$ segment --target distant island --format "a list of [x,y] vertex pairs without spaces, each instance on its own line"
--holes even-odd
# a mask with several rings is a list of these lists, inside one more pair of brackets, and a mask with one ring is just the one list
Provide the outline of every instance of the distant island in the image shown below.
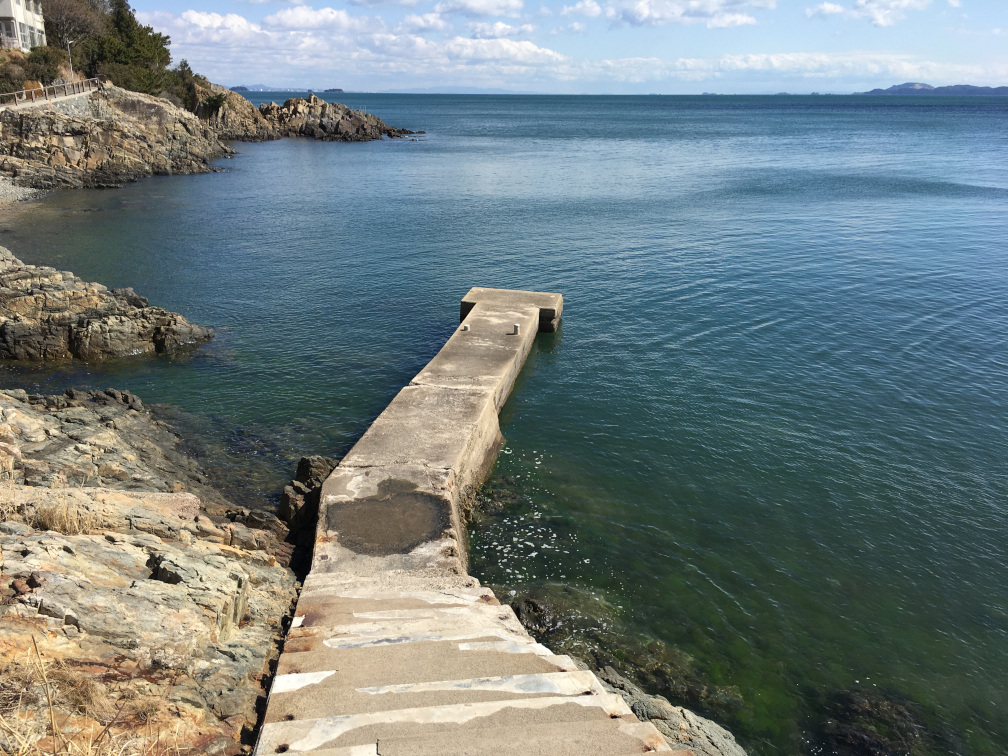
[[936,87],[923,83],[908,82],[883,89],[878,88],[859,94],[872,95],[947,95],[970,96],[1008,96],[1008,86],[993,87],[966,85],[957,85]]
[[324,93],[344,93],[344,90],[341,88],[330,88],[324,90]]
[[230,91],[239,92],[302,92],[309,92],[312,90],[305,88],[275,87],[262,84],[253,84],[251,85],[238,85],[230,87]]

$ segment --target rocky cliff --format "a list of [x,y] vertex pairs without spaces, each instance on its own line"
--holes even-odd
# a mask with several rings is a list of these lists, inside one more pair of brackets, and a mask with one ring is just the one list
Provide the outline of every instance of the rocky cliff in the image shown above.
[[101,284],[85,282],[70,273],[43,266],[26,265],[0,246],[0,359],[61,359],[74,358],[91,361],[135,355],[168,353],[209,340],[214,335],[211,329],[190,323],[180,315],[152,305],[129,289],[110,290]]
[[[13,743],[34,745],[48,754],[47,742],[61,742],[60,753],[240,753],[248,745],[257,720],[256,704],[268,682],[268,665],[282,639],[282,623],[296,594],[295,576],[284,565],[291,554],[282,540],[285,530],[274,517],[229,508],[226,499],[207,487],[198,465],[179,451],[179,438],[153,419],[137,397],[123,391],[71,392],[56,396],[30,396],[21,390],[0,390],[0,752]],[[84,747],[101,739],[102,751]]]
[[0,172],[13,177],[18,184],[37,188],[114,186],[149,175],[207,172],[211,170],[211,161],[231,153],[210,124],[166,100],[105,85],[102,90],[88,97],[75,98],[52,104],[0,110]]
[[338,103],[328,103],[312,94],[307,98],[289,98],[282,106],[275,103],[263,104],[259,112],[281,137],[301,136],[328,141],[363,141],[376,140],[385,137],[401,137],[414,132],[391,127],[374,115],[350,109],[346,106]]
[[[351,109],[339,103],[329,103],[313,95],[306,98],[290,98],[280,105],[274,102],[264,104],[257,108],[239,93],[212,84],[211,89],[197,88],[196,95],[200,102],[195,112],[216,131],[220,139],[235,141],[264,141],[288,137],[306,137],[326,141],[367,141],[403,137],[413,132],[388,126],[383,120],[374,115]],[[221,100],[219,105],[207,105]]]
[[196,113],[191,113],[165,98],[153,97],[106,85],[91,96],[0,110],[0,176],[11,177],[18,186],[39,189],[116,186],[146,176],[210,172],[212,161],[233,153],[226,141],[263,141],[295,136],[330,141],[365,141],[404,136],[413,132],[389,127],[379,117],[314,97],[289,99],[282,105],[267,103],[258,108],[239,94],[213,84],[208,88],[193,84]]

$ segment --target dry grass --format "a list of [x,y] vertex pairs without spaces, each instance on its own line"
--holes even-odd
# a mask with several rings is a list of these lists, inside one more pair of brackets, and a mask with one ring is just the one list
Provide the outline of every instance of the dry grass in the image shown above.
[[[168,736],[159,728],[155,729],[154,721],[163,710],[164,702],[160,699],[141,698],[129,706],[135,719],[146,724],[146,732],[111,732],[112,725],[122,716],[125,704],[116,710],[102,685],[80,672],[61,665],[54,665],[44,659],[33,639],[32,651],[24,662],[7,666],[0,673],[0,752],[6,756],[183,756],[189,749],[179,745],[177,733]],[[98,733],[96,727],[73,734],[63,733],[58,720],[68,721],[58,713],[63,706],[105,725]],[[43,718],[31,707],[44,699]]]
[[36,509],[30,523],[35,530],[54,531],[66,535],[79,535],[95,527],[97,522],[93,513],[83,510],[74,503],[69,501],[65,495],[59,495],[54,502],[39,505]]
[[9,480],[0,480],[0,522],[11,521],[20,521],[21,519],[15,500],[15,483]]

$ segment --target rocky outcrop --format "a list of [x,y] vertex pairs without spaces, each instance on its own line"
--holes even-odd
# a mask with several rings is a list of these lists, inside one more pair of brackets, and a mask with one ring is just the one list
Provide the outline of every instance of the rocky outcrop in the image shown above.
[[[90,391],[68,390],[62,395],[31,395],[19,390],[0,390],[0,480],[36,488],[82,488],[92,486],[125,491],[177,493],[188,492],[198,497],[204,510],[223,522],[228,511],[236,509],[231,502],[210,486],[200,466],[183,452],[181,439],[165,424],[153,418],[138,396],[121,390]],[[203,535],[220,535],[224,543],[231,544],[231,537],[209,532]]]
[[622,696],[640,721],[650,721],[662,734],[673,749],[690,749],[695,756],[746,756],[746,752],[737,742],[732,734],[719,725],[680,706],[673,706],[665,697],[649,695],[608,666],[595,673],[608,689]]
[[92,361],[136,355],[168,353],[209,340],[214,335],[211,329],[190,323],[182,315],[149,305],[148,301],[128,288],[111,290],[100,284],[84,282],[71,273],[23,263],[8,250],[0,246],[0,359],[35,360],[68,359],[73,358]]
[[91,96],[71,99],[51,104],[0,110],[0,172],[12,176],[19,185],[37,188],[117,186],[144,176],[209,172],[211,161],[231,153],[210,124],[166,100],[106,85]]
[[194,83],[194,95],[197,101],[196,114],[207,122],[221,140],[255,142],[275,140],[281,136],[274,124],[267,120],[258,109],[242,95],[215,84],[205,88]]
[[269,515],[232,509],[220,494],[210,495],[197,465],[178,451],[179,439],[151,418],[138,397],[112,389],[104,392],[68,392],[63,396],[30,397],[22,391],[0,391],[0,700],[1,736],[13,730],[30,742],[44,734],[51,721],[50,696],[62,736],[85,744],[100,734],[124,752],[148,752],[149,741],[170,739],[181,752],[236,754],[247,746],[258,718],[257,705],[269,680],[269,664],[282,640],[282,621],[296,595],[295,575],[284,565],[283,527]]
[[390,127],[376,116],[351,109],[339,103],[328,103],[312,94],[307,98],[289,98],[282,106],[275,103],[264,104],[260,108],[261,113],[281,137],[307,137],[327,141],[363,141],[376,140],[385,137],[401,137],[414,132]]

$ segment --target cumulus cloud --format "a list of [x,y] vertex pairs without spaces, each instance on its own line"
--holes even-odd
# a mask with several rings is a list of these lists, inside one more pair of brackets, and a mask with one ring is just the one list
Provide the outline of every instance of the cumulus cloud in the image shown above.
[[602,15],[602,7],[594,0],[581,0],[574,5],[566,5],[562,7],[561,14],[565,16],[579,15],[593,18]]
[[776,0],[617,0],[606,8],[606,18],[637,26],[657,26],[671,24],[704,24],[709,28],[727,28],[755,24],[757,20],[748,11],[776,8]]
[[284,9],[264,18],[263,23],[266,27],[288,30],[304,30],[339,29],[359,31],[375,27],[374,19],[360,16],[353,16],[343,9],[335,9],[330,7],[315,9],[308,6],[297,6],[292,8]]
[[[755,88],[844,88],[844,82],[928,81],[936,84],[1008,77],[1008,65],[977,67],[939,63],[913,56],[865,52],[833,53],[810,52],[733,54],[700,58],[613,58],[571,57],[537,44],[532,24],[474,19],[465,28],[469,37],[444,32],[451,27],[451,19],[435,12],[407,16],[394,25],[376,16],[290,5],[257,24],[237,15],[189,11],[177,15],[166,12],[139,14],[141,20],[172,36],[174,54],[219,83],[231,84],[256,82],[305,86],[322,84],[373,89],[458,84],[554,91],[583,90],[587,81],[606,86],[646,82],[653,92],[665,87],[673,91],[684,82],[703,82],[703,88],[718,88],[718,82],[730,82],[735,91],[745,91],[747,81]],[[570,34],[578,29],[559,26],[557,33]]]
[[559,53],[549,49],[540,47],[527,40],[520,41],[508,39],[473,39],[457,37],[448,42],[445,49],[450,59],[479,62],[500,62],[525,65],[548,64],[564,61],[565,57]]
[[528,24],[517,26],[498,21],[493,23],[481,22],[475,22],[468,24],[467,28],[473,38],[482,39],[495,39],[531,35],[535,30],[535,26]]
[[[908,11],[925,9],[930,4],[930,0],[858,0],[854,3],[846,6],[831,2],[824,2],[816,6],[805,9],[808,17],[840,15],[854,19],[867,19],[874,25],[882,27],[890,26],[903,19]],[[955,7],[959,6],[959,0],[949,0],[949,4]]]
[[434,11],[440,13],[454,13],[472,16],[519,16],[524,8],[524,0],[446,0],[435,6]]
[[449,22],[439,14],[433,12],[420,15],[412,14],[405,16],[399,26],[399,28],[409,31],[442,30],[449,26]]

